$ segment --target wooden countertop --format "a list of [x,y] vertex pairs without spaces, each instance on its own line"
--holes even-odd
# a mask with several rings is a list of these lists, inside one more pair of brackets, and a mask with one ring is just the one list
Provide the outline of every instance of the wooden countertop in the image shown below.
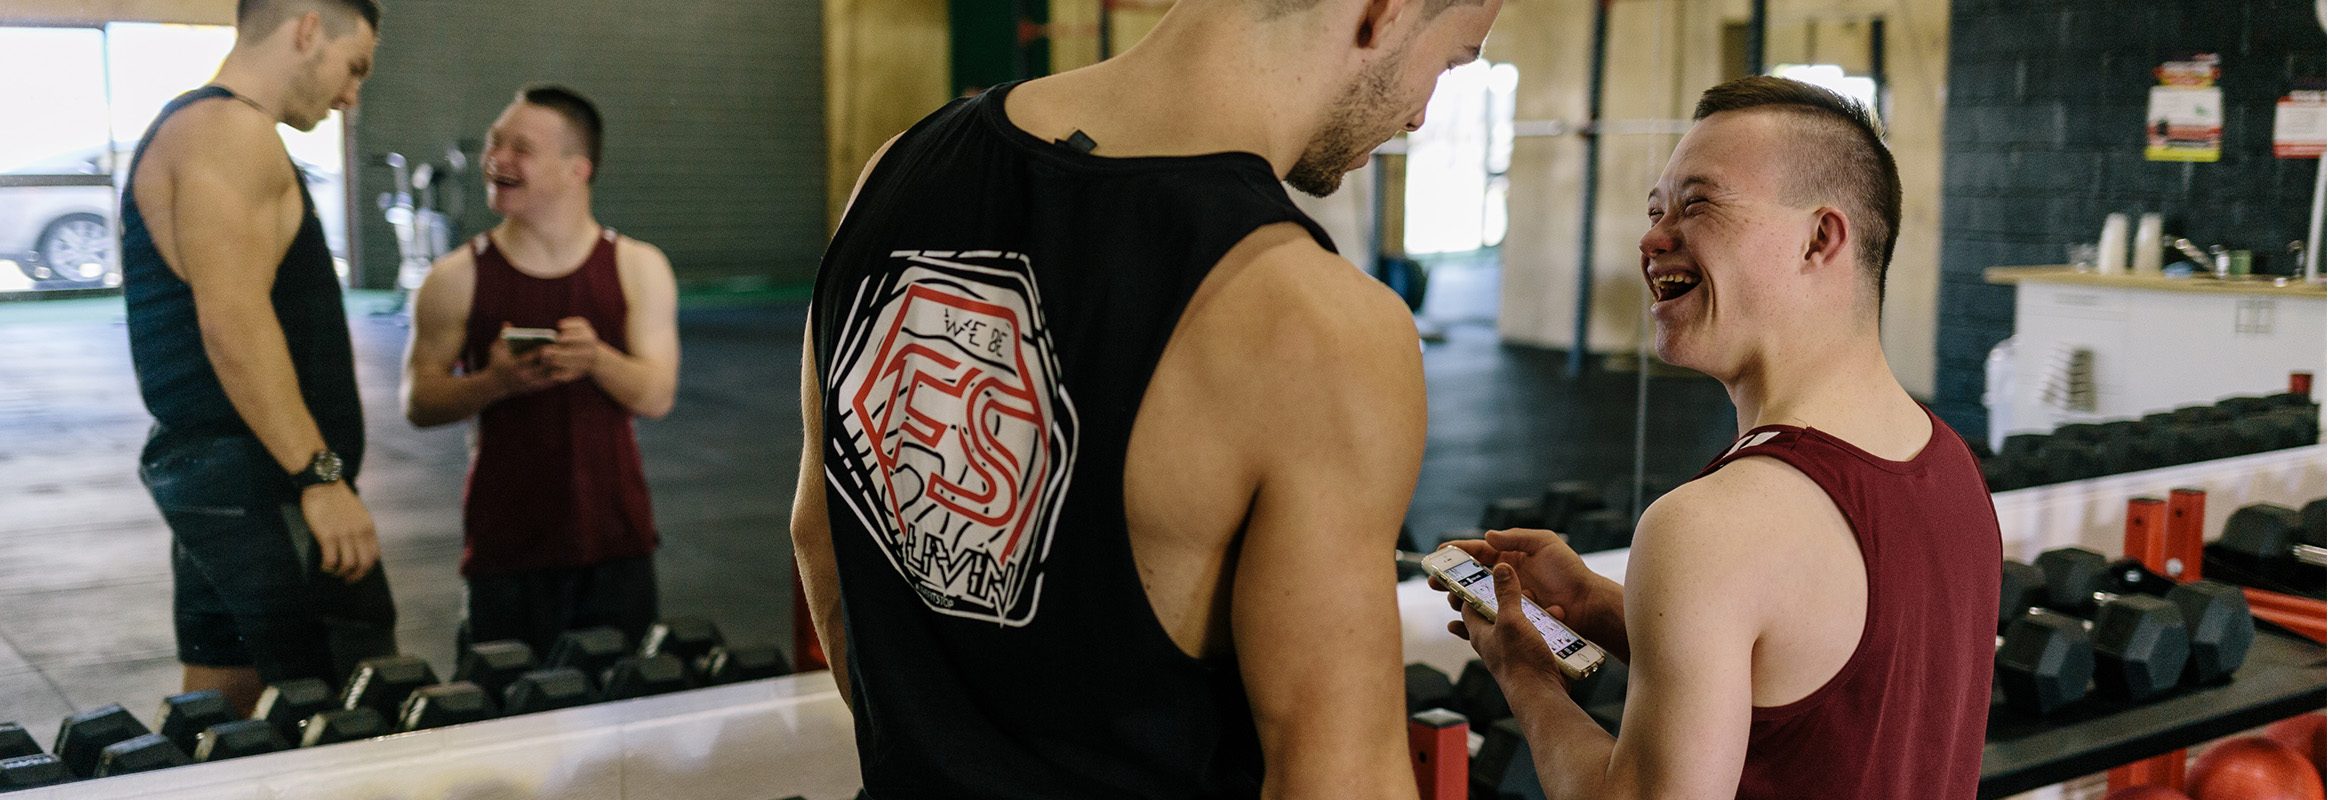
[[[2243,294],[2303,298],[2328,298],[2328,284],[2315,283],[2307,284],[2298,279],[2267,276],[2233,280],[2220,280],[2213,277],[2168,278],[2159,275],[2103,274],[2079,271],[2066,266],[2045,265],[2041,266],[2007,266],[1991,267],[1984,271],[1985,281],[1992,284],[2016,284],[2024,282],[2041,282],[2096,287],[2222,294]],[[2285,281],[2285,285],[2277,285],[2274,281]]]

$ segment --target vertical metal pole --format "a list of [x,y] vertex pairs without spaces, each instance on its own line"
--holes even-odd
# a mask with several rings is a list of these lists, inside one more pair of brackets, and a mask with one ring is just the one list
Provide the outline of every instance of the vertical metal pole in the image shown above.
[[1764,55],[1767,21],[1767,0],[1751,0],[1748,28],[1746,32],[1745,53],[1747,71],[1749,75],[1763,75],[1767,70]]
[[1111,58],[1113,53],[1112,42],[1112,0],[1099,0],[1098,4],[1099,8],[1097,28],[1098,60],[1103,61]]
[[1589,335],[1591,319],[1594,270],[1595,224],[1601,143],[1601,129],[1607,60],[1608,20],[1611,0],[1601,0],[1595,4],[1593,23],[1592,51],[1588,93],[1588,120],[1582,132],[1585,145],[1576,286],[1576,314],[1566,369],[1567,376],[1574,378],[1582,374],[1590,347]]
[[1884,18],[1878,14],[1869,23],[1869,51],[1871,76],[1876,85],[1875,107],[1871,109],[1888,129],[1888,78],[1886,60],[1886,23]]

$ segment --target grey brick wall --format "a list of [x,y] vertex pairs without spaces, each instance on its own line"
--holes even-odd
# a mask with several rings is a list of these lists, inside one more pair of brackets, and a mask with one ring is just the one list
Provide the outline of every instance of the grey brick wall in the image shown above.
[[[826,234],[821,12],[819,0],[666,0],[650,3],[603,0],[391,0],[383,3],[382,46],[354,126],[353,175],[365,286],[392,283],[397,261],[393,237],[374,200],[391,186],[390,172],[377,161],[387,151],[433,156],[455,142],[477,142],[519,85],[537,80],[566,84],[594,99],[606,120],[607,135],[596,193],[596,209],[603,223],[663,247],[683,282],[751,276],[780,282],[812,280]],[[459,228],[470,233],[492,224],[474,172],[462,178],[467,208]]]
[[[1941,278],[1935,411],[1969,438],[1983,436],[1988,419],[1981,403],[1986,352],[2013,331],[2013,289],[1982,283],[1981,270],[1998,265],[2062,263],[2068,243],[2096,239],[2106,213],[2162,212],[2167,230],[2201,242],[2255,250],[2258,270],[2291,271],[2284,244],[2302,236],[2318,161],[2272,158],[2269,134],[2277,98],[2304,82],[2317,89],[2327,52],[2309,0],[1954,0],[1952,12],[1943,187]],[[2142,121],[2157,64],[2192,51],[2220,54],[2226,116],[2223,159],[2210,165],[2144,161]]]

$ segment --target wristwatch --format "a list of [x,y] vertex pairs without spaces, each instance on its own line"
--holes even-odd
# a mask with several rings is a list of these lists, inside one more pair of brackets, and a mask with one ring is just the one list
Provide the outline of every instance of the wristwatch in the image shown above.
[[295,487],[302,490],[314,486],[340,482],[343,478],[343,462],[340,456],[327,448],[316,452],[305,469],[290,476],[292,482]]

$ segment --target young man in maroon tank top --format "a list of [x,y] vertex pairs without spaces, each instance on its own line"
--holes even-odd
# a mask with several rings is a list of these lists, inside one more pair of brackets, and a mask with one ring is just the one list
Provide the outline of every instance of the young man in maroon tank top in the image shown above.
[[1612,739],[1568,698],[1545,644],[1524,624],[1490,624],[1472,611],[1450,627],[1469,637],[1498,678],[1526,730],[1541,781],[1551,798],[1970,797],[1975,791],[1988,699],[2000,547],[1993,507],[1967,446],[1897,384],[1879,344],[1882,281],[1898,228],[1900,191],[1893,161],[1862,108],[1823,89],[1772,78],[1746,78],[1709,89],[1649,200],[1650,228],[1640,242],[1661,359],[1720,378],[1734,400],[1741,439],[1698,477],[1651,505],[1639,522],[1624,585],[1594,575],[1549,531],[1502,531],[1465,547],[1494,569],[1505,604],[1525,591],[1631,666],[1622,734]]
[[[490,129],[483,159],[489,206],[505,219],[498,227],[437,261],[418,293],[404,383],[405,416],[421,428],[478,418],[465,498],[463,575],[469,580],[467,635],[472,641],[520,639],[544,652],[564,630],[610,624],[636,640],[657,615],[652,555],[657,539],[631,419],[664,417],[674,404],[679,354],[672,268],[660,249],[602,227],[591,211],[591,186],[600,165],[601,120],[590,102],[566,88],[534,86],[522,89]],[[555,329],[555,341],[519,351],[504,334],[510,327]]]

